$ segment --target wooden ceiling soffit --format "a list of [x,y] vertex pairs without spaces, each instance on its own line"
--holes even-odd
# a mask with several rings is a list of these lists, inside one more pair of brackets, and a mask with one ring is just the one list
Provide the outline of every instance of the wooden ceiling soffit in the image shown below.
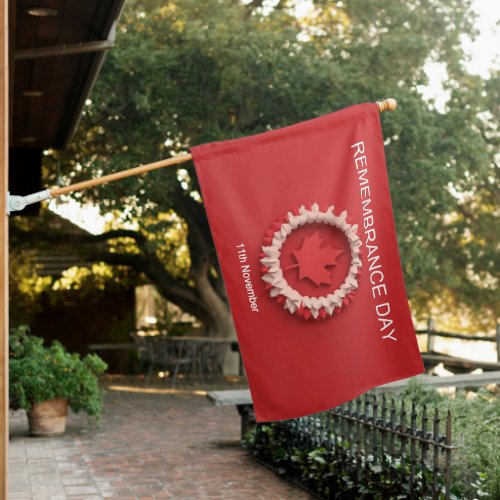
[[85,102],[89,96],[105,57],[105,51],[113,46],[116,27],[125,0],[16,0],[14,16],[15,32],[11,53],[11,66],[13,70],[13,91],[11,97],[11,145],[16,147],[61,148],[66,147],[78,125]]

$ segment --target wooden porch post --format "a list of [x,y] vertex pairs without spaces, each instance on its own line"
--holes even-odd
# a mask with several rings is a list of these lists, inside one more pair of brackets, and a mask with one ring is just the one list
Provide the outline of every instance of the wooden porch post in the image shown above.
[[8,220],[6,212],[6,198],[8,186],[9,116],[8,82],[9,78],[8,57],[8,0],[0,0],[0,399],[0,499],[6,499],[8,488],[8,417],[9,413],[8,400],[8,277]]

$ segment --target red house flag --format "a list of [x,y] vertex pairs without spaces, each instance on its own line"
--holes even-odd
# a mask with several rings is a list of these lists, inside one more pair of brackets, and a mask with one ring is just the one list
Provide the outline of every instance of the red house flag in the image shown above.
[[192,152],[233,315],[254,405],[257,421],[289,419],[325,410],[352,399],[373,387],[421,373],[423,369],[405,292],[393,218],[378,108],[376,104],[368,103],[355,106],[292,126],[244,138],[192,147]]

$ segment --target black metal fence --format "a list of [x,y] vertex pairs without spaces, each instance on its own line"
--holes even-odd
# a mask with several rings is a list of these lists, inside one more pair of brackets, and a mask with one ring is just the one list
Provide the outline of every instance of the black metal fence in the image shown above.
[[437,409],[430,416],[425,405],[417,408],[414,402],[408,409],[404,403],[368,395],[323,413],[291,420],[256,426],[250,445],[256,457],[270,467],[281,472],[321,497],[360,498],[359,494],[381,494],[381,498],[450,498],[451,478],[451,416],[449,412],[442,421]]

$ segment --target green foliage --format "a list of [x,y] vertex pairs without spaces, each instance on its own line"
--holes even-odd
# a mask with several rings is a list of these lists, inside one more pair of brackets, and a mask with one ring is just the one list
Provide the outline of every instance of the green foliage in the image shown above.
[[[384,464],[374,463],[371,455],[361,455],[360,460],[364,472],[361,482],[357,475],[347,471],[356,469],[356,458],[349,457],[350,443],[345,439],[337,449],[316,448],[304,438],[299,446],[292,446],[278,423],[261,425],[248,433],[245,442],[255,456],[273,467],[279,473],[299,482],[308,489],[324,498],[406,498],[409,491],[409,484],[400,483],[402,463],[398,460],[394,461],[384,454]],[[452,498],[487,498],[500,499],[500,449],[498,445],[500,436],[500,398],[484,389],[474,393],[459,392],[453,396],[442,395],[432,387],[412,381],[400,396],[410,406],[414,401],[420,418],[425,404],[432,419],[436,407],[443,416],[450,410],[452,417],[452,444],[455,448],[452,452]],[[416,482],[413,489],[414,496],[419,499],[424,473],[427,485],[432,483],[432,472],[429,468],[424,471],[417,465],[416,472]],[[444,495],[444,485],[440,484],[440,494]],[[444,423],[442,419],[440,432],[444,434]]]
[[[69,267],[59,275],[39,275],[44,269],[43,259],[59,252],[78,257],[82,244],[71,239],[75,235],[65,233],[58,235],[58,230],[62,224],[63,231],[73,230],[70,223],[61,224],[62,219],[43,208],[37,217],[14,217],[9,222],[9,319],[11,326],[30,324],[35,329],[37,317],[43,310],[44,305],[48,302],[54,307],[65,308],[81,301],[92,301],[99,297],[100,292],[107,291],[117,292],[131,289],[139,280],[136,273],[125,266],[110,266],[100,262],[88,265],[88,260],[83,257],[82,262],[86,263],[85,267]],[[58,241],[49,240],[57,234]]]
[[106,370],[107,366],[98,355],[91,354],[81,358],[77,353],[68,353],[60,343],[55,340],[49,348],[44,346],[43,339],[29,335],[27,327],[19,327],[12,330],[9,339],[9,368],[10,404],[12,408],[30,410],[33,404],[58,397],[63,398],[68,398],[71,409],[76,412],[83,411],[92,416],[99,416],[102,412],[102,392],[98,383],[98,377]]
[[37,275],[37,270],[36,259],[32,250],[20,249],[14,250],[11,245],[9,255],[9,319],[10,323],[16,325],[29,323],[40,309],[40,296],[49,286],[51,281],[51,277],[42,277]]
[[472,398],[463,392],[458,393],[455,398],[445,398],[442,404],[443,409],[449,409],[453,416],[453,443],[457,448],[453,453],[452,481],[456,488],[467,498],[478,498],[482,496],[494,499],[500,499],[500,398],[494,397],[488,392],[484,390],[479,392]]
[[[372,455],[360,454],[359,458],[349,454],[350,443],[346,442],[337,448],[312,448],[308,446],[307,437],[300,446],[290,446],[282,429],[277,423],[256,427],[247,435],[246,443],[256,458],[271,466],[275,471],[296,482],[315,495],[327,499],[355,499],[363,498],[380,500],[386,498],[403,499],[408,497],[411,490],[415,498],[423,498],[423,476],[425,475],[426,485],[432,484],[432,472],[428,467],[424,471],[417,465],[415,480],[410,490],[409,475],[410,461],[404,463],[406,481],[401,482],[401,460],[384,455],[382,463],[374,461]],[[437,486],[438,498],[444,497],[444,485],[440,482]]]
[[441,395],[434,387],[420,382],[420,381],[412,377],[408,382],[403,391],[401,392],[400,397],[406,401],[407,407],[411,407],[411,403],[415,403],[418,409],[425,405],[430,405],[437,406],[445,400],[445,396]]
[[[399,100],[399,111],[382,117],[392,197],[408,294],[416,314],[425,315],[431,302],[446,293],[449,305],[457,311],[466,306],[491,326],[498,312],[499,297],[494,276],[498,265],[494,238],[498,231],[495,154],[498,150],[498,74],[488,81],[466,73],[460,37],[474,35],[471,1],[445,0],[408,1],[390,0],[330,2],[316,1],[312,14],[296,19],[292,0],[278,2],[275,8],[257,6],[263,2],[244,4],[238,0],[174,0],[167,3],[154,0],[131,0],[127,4],[117,35],[117,45],[108,56],[72,148],[64,159],[67,177],[74,181],[176,154],[195,144],[252,134],[298,122],[353,104],[392,95]],[[172,273],[172,262],[184,255],[188,244],[191,259],[199,254],[200,235],[211,245],[203,214],[192,215],[199,202],[199,189],[193,168],[167,169],[74,195],[99,202],[103,210],[118,210],[137,223],[144,234],[164,235],[168,228],[159,216],[173,210],[185,223],[186,238],[169,247],[164,237],[150,236],[150,249],[159,252],[167,269]],[[422,98],[422,90],[427,82],[425,66],[428,61],[442,64],[448,75],[445,87],[451,97],[442,112]],[[186,269],[175,279],[184,285],[200,267],[183,256]],[[218,274],[217,262],[211,251],[210,280]],[[217,284],[216,291],[224,301],[224,294]]]
[[417,408],[421,409],[423,404],[439,410],[442,415],[450,410],[452,417],[452,443],[456,448],[452,453],[452,483],[457,493],[466,498],[475,498],[486,495],[490,498],[500,498],[500,449],[499,445],[500,435],[500,397],[484,389],[480,389],[477,393],[460,391],[452,396],[440,394],[436,389],[412,379],[401,396],[408,402],[417,401]]

